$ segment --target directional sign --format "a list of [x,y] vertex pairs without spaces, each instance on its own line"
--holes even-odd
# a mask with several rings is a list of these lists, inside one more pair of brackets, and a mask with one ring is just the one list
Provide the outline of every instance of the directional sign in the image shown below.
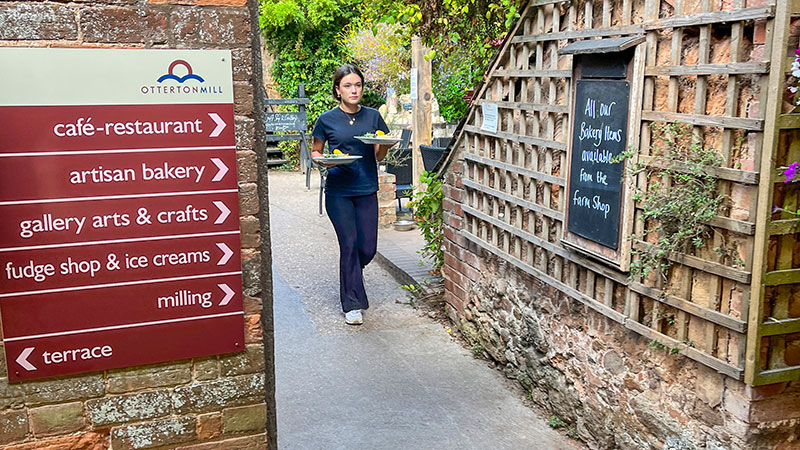
[[231,59],[231,51],[0,48],[0,199],[0,311],[9,381],[13,382],[240,351],[244,349],[241,262]]

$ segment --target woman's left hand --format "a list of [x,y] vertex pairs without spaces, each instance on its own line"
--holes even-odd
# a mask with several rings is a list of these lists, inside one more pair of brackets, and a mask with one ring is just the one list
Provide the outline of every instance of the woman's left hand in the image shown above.
[[374,144],[374,149],[376,161],[380,162],[385,158],[387,154],[389,149],[397,144],[395,143],[391,144]]

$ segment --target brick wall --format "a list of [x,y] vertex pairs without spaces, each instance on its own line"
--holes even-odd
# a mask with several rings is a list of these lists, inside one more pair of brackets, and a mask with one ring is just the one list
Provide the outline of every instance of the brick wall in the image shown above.
[[[256,189],[260,174],[256,149],[260,146],[256,126],[259,112],[254,110],[254,87],[261,84],[260,54],[253,38],[251,15],[256,9],[245,0],[85,0],[53,2],[0,2],[0,46],[228,49],[232,50],[240,201],[246,349],[243,353],[172,362],[163,364],[9,385],[2,346],[0,352],[0,447],[9,450],[51,450],[173,448],[200,450],[223,449],[263,449],[274,443],[274,413],[265,402],[273,387],[271,362],[265,362],[264,340],[271,343],[271,336],[263,336],[262,298],[270,299],[271,289],[261,262],[270,267],[269,254],[263,250],[261,223],[266,219],[266,197]],[[264,317],[264,323],[270,323],[271,317]]]

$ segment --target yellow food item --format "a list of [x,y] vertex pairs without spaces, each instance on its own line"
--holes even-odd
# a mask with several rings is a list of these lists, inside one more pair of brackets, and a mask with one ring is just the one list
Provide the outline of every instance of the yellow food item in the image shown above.
[[381,130],[377,130],[376,132],[376,136],[382,136],[386,134]]
[[344,153],[338,149],[334,149],[333,152],[333,154],[337,155],[341,155]]

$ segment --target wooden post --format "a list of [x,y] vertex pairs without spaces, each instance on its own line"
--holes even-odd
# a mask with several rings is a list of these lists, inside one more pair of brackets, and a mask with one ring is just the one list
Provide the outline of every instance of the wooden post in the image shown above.
[[417,99],[412,98],[412,134],[413,142],[412,159],[413,187],[416,192],[420,187],[419,178],[423,171],[423,164],[419,145],[430,145],[432,137],[431,115],[433,94],[432,95],[431,62],[424,57],[430,50],[422,44],[419,36],[412,36],[412,70],[417,70]]

